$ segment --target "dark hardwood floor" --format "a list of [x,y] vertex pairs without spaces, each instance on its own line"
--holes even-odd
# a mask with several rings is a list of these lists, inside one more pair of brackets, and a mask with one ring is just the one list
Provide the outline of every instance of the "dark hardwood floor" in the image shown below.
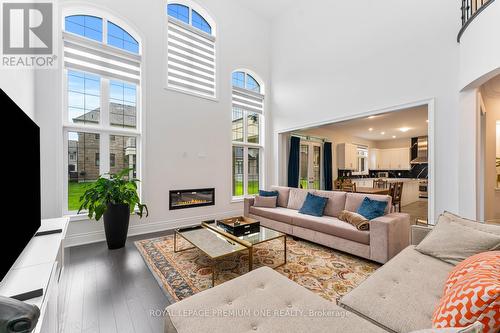
[[131,332],[150,333],[163,332],[163,316],[152,315],[152,311],[161,312],[169,303],[167,298],[150,272],[133,242],[137,240],[160,236],[168,233],[162,233],[143,235],[129,238],[126,247],[122,249],[109,251],[104,242],[69,248],[69,262],[66,266],[64,276],[66,287],[66,292],[62,310],[64,312],[62,325],[64,333],[84,332],[115,333],[127,333]]

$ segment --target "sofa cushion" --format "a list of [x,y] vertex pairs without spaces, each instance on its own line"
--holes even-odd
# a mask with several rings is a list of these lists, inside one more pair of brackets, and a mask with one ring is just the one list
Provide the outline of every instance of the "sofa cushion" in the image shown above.
[[298,211],[280,207],[272,208],[268,208],[251,206],[249,210],[250,214],[256,215],[257,216],[261,216],[273,220],[289,224],[292,224],[292,217],[300,216],[300,212],[299,214]]
[[440,215],[437,224],[429,234],[422,241],[416,248],[417,251],[434,257],[454,265],[458,264],[466,258],[482,252],[500,249],[500,235],[489,232],[482,231],[474,227],[473,224],[478,222],[469,222],[466,224],[457,223],[452,219],[444,215]]
[[320,217],[323,216],[323,213],[328,200],[328,198],[317,196],[313,194],[309,193],[308,193],[305,200],[303,205],[302,206],[299,211],[299,213],[314,216]]
[[370,319],[389,330],[404,333],[432,327],[432,315],[443,294],[443,289],[448,275],[454,266],[445,262],[417,252],[414,246],[409,246],[392,259],[340,300],[340,304],[358,314]]
[[299,215],[301,214],[292,217],[292,224],[300,227],[335,236],[341,238],[368,245],[370,244],[370,235],[369,231],[362,231],[350,224],[343,222],[336,218],[327,216],[318,217],[306,215]]
[[445,217],[446,217],[452,221],[453,222],[472,228],[485,232],[491,233],[496,235],[500,235],[500,226],[492,224],[480,223],[477,222],[477,221],[464,218],[452,213],[446,211],[441,215]]
[[357,212],[359,214],[370,220],[383,216],[387,206],[387,201],[377,200],[373,200],[367,197],[365,197],[362,202],[362,203],[358,209]]
[[328,198],[327,204],[324,211],[324,215],[330,216],[338,218],[340,214],[345,207],[346,197],[346,192],[336,191],[329,191],[317,190],[313,193],[316,195]]
[[271,190],[276,191],[279,193],[277,203],[278,206],[286,208],[288,205],[289,196],[290,188],[281,186],[271,186]]
[[385,209],[385,214],[389,213],[391,208],[392,198],[386,195],[374,195],[358,193],[346,193],[346,199],[345,210],[353,212],[357,212],[363,201],[366,196],[370,199],[380,201],[387,201],[387,206]]
[[287,208],[291,209],[298,210],[302,207],[304,203],[308,193],[311,193],[315,190],[309,190],[294,188],[290,188],[290,192],[288,202]]
[[264,197],[277,197],[279,196],[279,192],[274,190],[272,191],[259,190],[259,196]]
[[[233,332],[269,332],[284,333],[319,332],[340,333],[353,332],[376,333],[385,333],[381,328],[358,316],[345,310],[315,294],[268,267],[262,267],[210,289],[206,290],[167,307],[165,333]],[[194,315],[184,315],[190,312]]]
[[259,207],[276,208],[277,198],[277,196],[263,196],[257,195],[259,196],[255,196],[254,205],[255,207]]

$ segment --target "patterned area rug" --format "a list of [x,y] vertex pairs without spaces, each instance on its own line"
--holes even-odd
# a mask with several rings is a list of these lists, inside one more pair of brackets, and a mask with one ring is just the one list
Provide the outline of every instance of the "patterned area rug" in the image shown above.
[[[318,245],[305,241],[287,238],[287,264],[275,269],[280,273],[326,299],[334,302],[357,286],[378,268],[378,264]],[[200,251],[195,249],[174,253],[173,248],[173,235],[163,237],[138,241],[134,243],[162,288],[173,301],[178,301],[211,287],[212,279],[212,271],[210,259]],[[248,272],[248,255],[245,251],[238,254],[220,259],[217,264],[216,285],[237,277]],[[275,267],[283,263],[283,241],[278,239],[260,244],[254,248],[254,269],[264,265]],[[184,240],[178,238],[178,248],[187,248],[192,246]]]

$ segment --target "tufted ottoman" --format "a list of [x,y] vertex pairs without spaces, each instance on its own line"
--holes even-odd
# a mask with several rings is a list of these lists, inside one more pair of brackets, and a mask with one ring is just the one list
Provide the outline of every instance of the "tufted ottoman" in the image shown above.
[[171,305],[167,309],[165,332],[170,333],[234,332],[270,332],[274,333],[309,332],[322,332],[337,333],[356,332],[375,333],[386,332],[380,328],[324,299],[290,280],[268,267],[262,267],[249,273]]

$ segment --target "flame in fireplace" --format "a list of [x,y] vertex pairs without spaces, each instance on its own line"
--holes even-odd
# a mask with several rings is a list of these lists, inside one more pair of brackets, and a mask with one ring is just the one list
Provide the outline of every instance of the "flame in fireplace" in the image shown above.
[[210,203],[210,201],[206,200],[196,199],[192,199],[188,201],[180,201],[176,203],[176,205],[181,206],[188,205],[199,204]]

